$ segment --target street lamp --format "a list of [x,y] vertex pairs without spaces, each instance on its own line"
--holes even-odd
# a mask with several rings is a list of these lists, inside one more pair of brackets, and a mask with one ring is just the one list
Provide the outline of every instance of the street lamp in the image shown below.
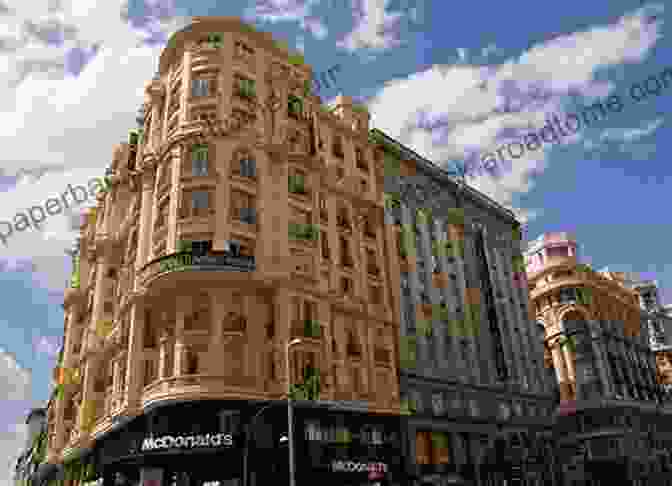
[[295,486],[295,472],[293,439],[293,418],[291,394],[291,384],[289,351],[291,346],[301,343],[302,339],[296,338],[288,342],[285,347],[286,363],[287,391],[288,430],[287,434],[289,454],[289,476],[290,482],[289,486]]

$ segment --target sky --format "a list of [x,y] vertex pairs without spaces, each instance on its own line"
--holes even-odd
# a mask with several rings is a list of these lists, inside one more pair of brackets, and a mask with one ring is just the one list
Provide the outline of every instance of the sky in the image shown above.
[[[72,268],[66,252],[74,242],[79,214],[93,199],[72,206],[23,231],[9,229],[17,216],[33,206],[43,207],[47,200],[104,174],[115,144],[125,141],[143,99],[144,84],[155,73],[160,52],[171,34],[189,24],[192,16],[215,15],[237,16],[302,52],[317,75],[337,65],[332,84],[321,87],[318,94],[327,103],[340,92],[369,107],[372,124],[442,167],[450,168],[455,161],[478,161],[499,149],[500,159],[488,170],[474,170],[466,181],[516,213],[525,222],[530,240],[544,232],[569,231],[577,236],[582,260],[597,268],[633,272],[660,283],[664,303],[672,303],[671,205],[672,165],[664,154],[672,153],[672,130],[664,115],[672,106],[672,73],[664,84],[662,72],[672,67],[663,3],[631,0],[545,2],[541,11],[538,2],[383,0],[266,0],[259,2],[200,0],[130,0],[0,0],[0,253],[0,486],[9,485],[10,470],[25,440],[24,419],[29,408],[46,404],[51,388],[51,374],[63,334],[63,288]],[[617,97],[621,110],[609,108],[608,116],[557,136],[547,143],[541,131],[547,122],[563,123],[595,103],[604,103]],[[530,133],[538,133],[545,143],[531,143]]]

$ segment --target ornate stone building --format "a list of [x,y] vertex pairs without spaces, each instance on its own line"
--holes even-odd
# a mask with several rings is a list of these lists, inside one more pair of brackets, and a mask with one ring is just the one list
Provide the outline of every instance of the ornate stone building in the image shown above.
[[438,484],[455,484],[459,476],[480,485],[493,485],[517,477],[531,485],[553,484],[552,469],[553,455],[547,435],[555,402],[555,381],[543,368],[543,336],[529,317],[527,289],[522,271],[519,224],[512,213],[481,193],[453,179],[447,172],[381,132],[374,129],[374,137],[384,149],[388,169],[385,184],[388,201],[386,230],[398,244],[398,261],[390,268],[392,280],[398,282],[401,307],[401,380],[402,400],[408,420],[405,456],[410,473],[409,486],[414,480]]
[[567,233],[546,233],[528,245],[526,260],[530,292],[530,303],[539,323],[545,330],[546,363],[555,370],[560,387],[562,403],[556,424],[559,451],[558,458],[564,467],[566,484],[577,484],[586,479],[597,481],[617,474],[629,478],[635,484],[659,484],[663,474],[669,474],[669,439],[667,425],[670,421],[670,408],[664,392],[656,382],[655,356],[650,346],[650,331],[648,314],[642,313],[638,294],[630,288],[628,276],[623,273],[605,271],[596,273],[587,265],[578,262],[576,238]]
[[[297,477],[346,480],[365,477],[368,469],[333,466],[332,459],[374,463],[391,485],[398,480],[399,391],[397,363],[399,327],[398,309],[389,269],[394,245],[383,221],[384,166],[369,140],[369,114],[346,97],[339,97],[334,107],[324,107],[310,90],[312,69],[265,33],[258,32],[234,18],[201,17],[174,35],[160,57],[158,74],[147,85],[137,133],[116,149],[108,173],[112,184],[85,221],[73,263],[73,284],[65,292],[64,392],[51,409],[48,458],[52,462],[91,452],[107,484],[134,483],[146,476],[166,481],[235,484],[246,480],[264,482],[287,476],[287,451],[276,442],[288,427],[284,403],[289,381],[296,399]],[[266,446],[277,452],[263,460],[249,455],[264,442],[251,432],[258,418]],[[345,458],[329,449],[337,434],[352,446]],[[183,448],[205,451],[190,463],[181,461]],[[359,409],[342,405],[332,410],[334,402],[358,402]],[[301,460],[319,449],[321,459]]]

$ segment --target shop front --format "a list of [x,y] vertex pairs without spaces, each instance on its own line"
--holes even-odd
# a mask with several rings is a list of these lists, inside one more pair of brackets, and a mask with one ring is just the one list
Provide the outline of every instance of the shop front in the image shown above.
[[95,448],[103,478],[103,486],[241,486],[243,438],[240,425],[246,414],[245,406],[235,402],[200,402],[171,405],[159,408],[139,417],[103,438]]
[[308,407],[297,409],[296,441],[297,473],[297,485],[346,486],[400,486],[406,484],[403,475],[403,463],[400,440],[400,416],[380,416],[364,413],[327,411]]

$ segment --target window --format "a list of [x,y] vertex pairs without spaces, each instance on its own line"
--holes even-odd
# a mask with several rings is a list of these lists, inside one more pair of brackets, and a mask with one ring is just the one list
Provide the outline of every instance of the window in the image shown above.
[[248,224],[256,224],[256,215],[255,202],[253,196],[243,192],[237,191],[232,192],[231,209],[231,218]]
[[252,178],[256,178],[256,164],[255,160],[249,157],[245,157],[239,161],[239,169],[238,174],[243,177]]
[[198,354],[194,350],[190,350],[187,352],[186,367],[186,374],[197,374],[199,369],[199,363]]
[[195,145],[192,150],[192,176],[198,177],[201,176],[208,176],[208,145]]
[[210,206],[209,201],[209,192],[204,190],[198,190],[192,192],[192,205],[194,216],[206,215]]
[[342,277],[341,280],[341,288],[342,294],[347,295],[351,294],[352,288],[352,283],[350,279],[346,277]]
[[335,136],[334,139],[332,146],[332,154],[337,157],[339,158],[343,158],[344,157],[343,146],[342,140],[340,136]]
[[201,79],[197,78],[192,80],[192,96],[199,97],[208,96],[210,91],[209,80],[207,79]]
[[236,94],[241,97],[251,99],[256,96],[256,90],[255,81],[245,78],[238,76],[236,78]]
[[354,263],[350,253],[350,249],[348,240],[344,237],[340,237],[341,245],[341,249],[342,265],[346,267],[353,267]]
[[321,243],[322,255],[323,259],[328,260],[330,259],[330,252],[328,239],[327,234],[326,232],[321,232]]
[[361,149],[357,148],[355,151],[356,165],[357,168],[366,172],[368,172],[368,166],[365,160],[364,159],[363,153]]

